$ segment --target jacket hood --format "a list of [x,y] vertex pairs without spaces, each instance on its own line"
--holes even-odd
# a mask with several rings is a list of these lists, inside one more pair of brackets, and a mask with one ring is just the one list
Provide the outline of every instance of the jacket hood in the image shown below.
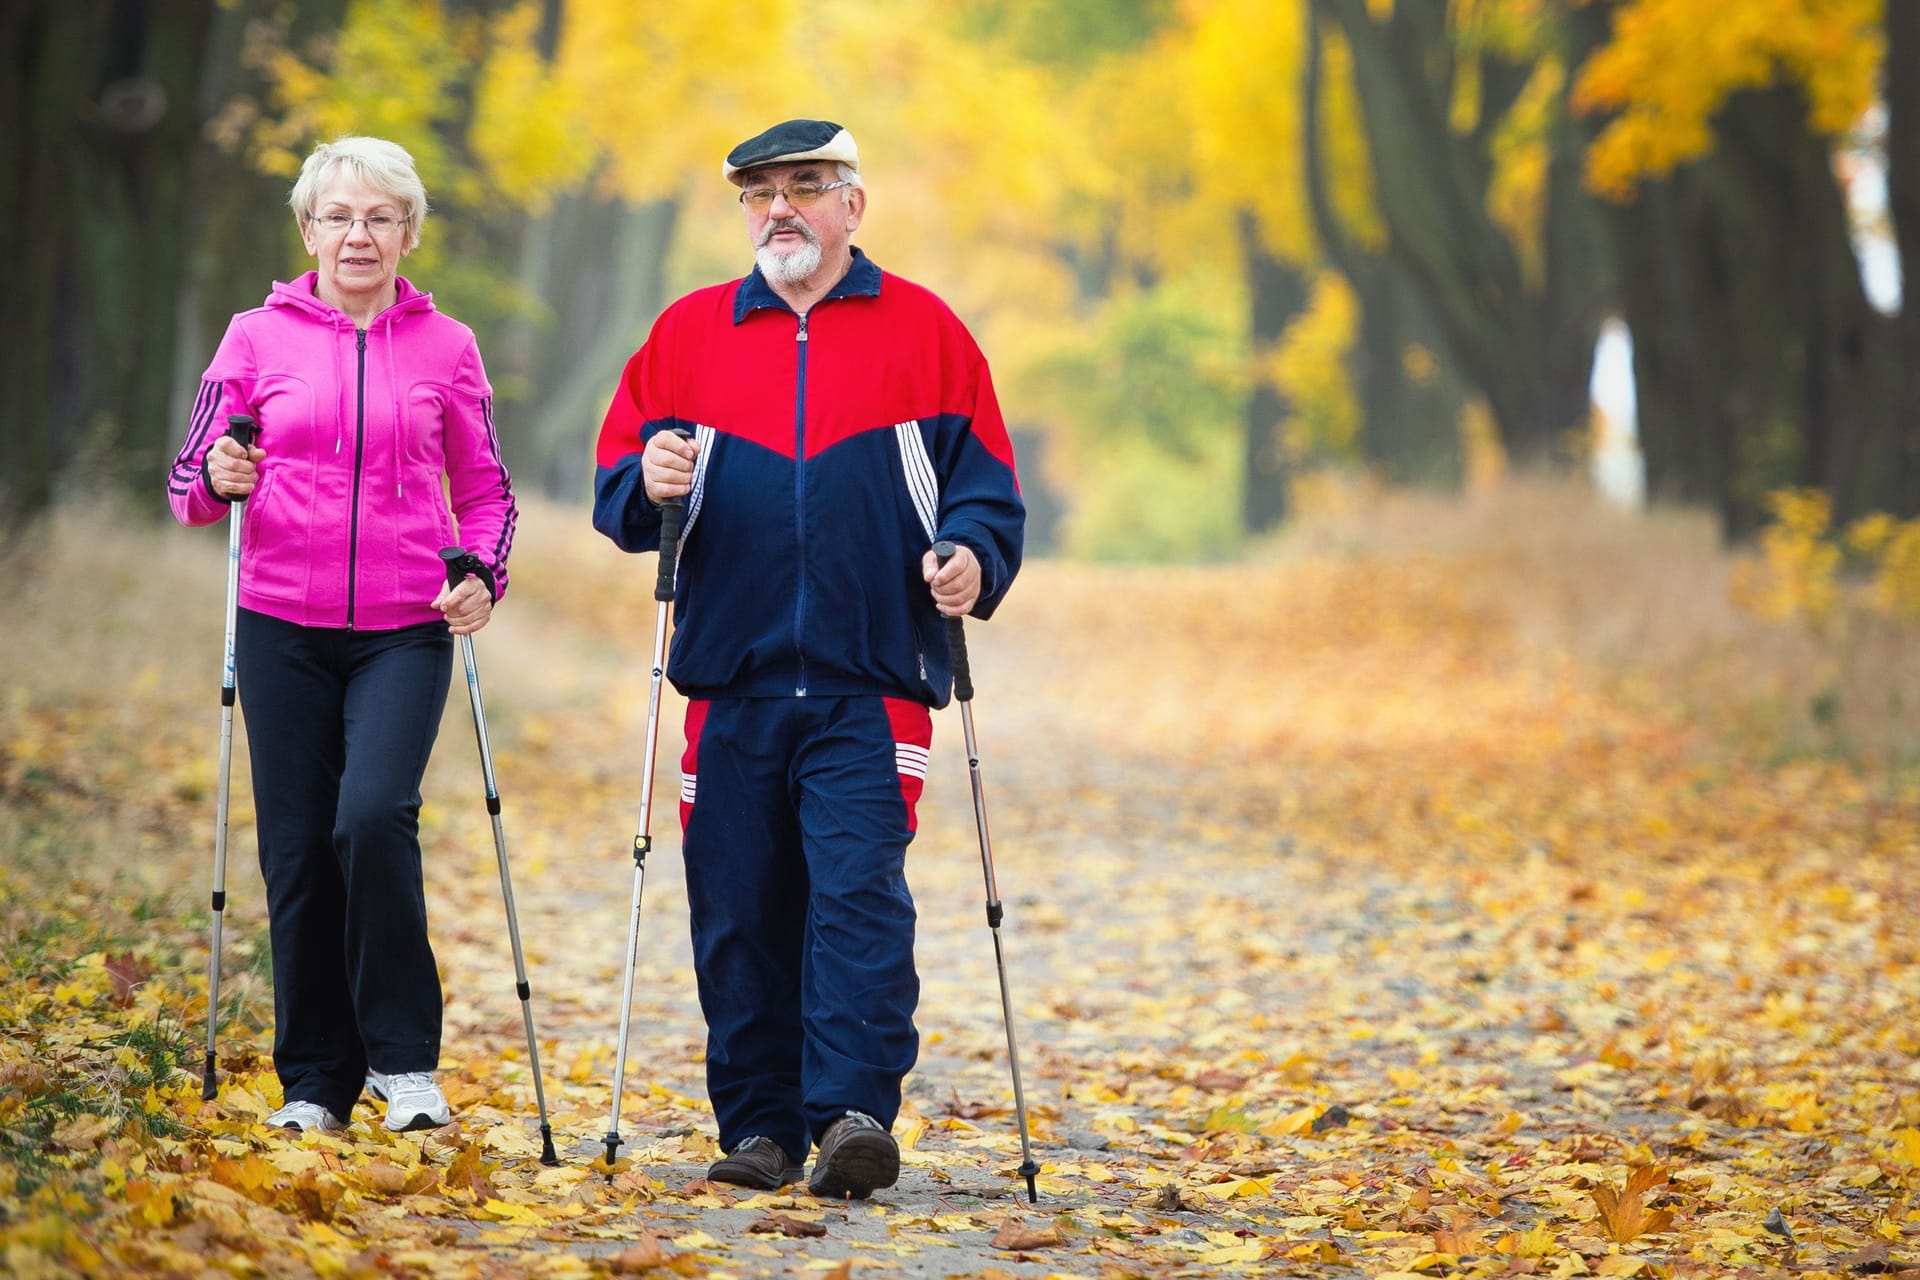
[[[319,298],[316,291],[318,272],[310,270],[290,282],[275,282],[265,302],[265,306],[290,308],[328,322],[352,325],[352,318]],[[416,288],[403,276],[395,276],[396,303],[375,319],[375,324],[387,323],[404,314],[435,311],[432,295]]]

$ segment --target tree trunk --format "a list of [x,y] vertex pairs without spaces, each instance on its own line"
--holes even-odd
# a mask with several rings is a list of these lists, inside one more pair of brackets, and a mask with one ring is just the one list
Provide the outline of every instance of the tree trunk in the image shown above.
[[1640,427],[1651,495],[1714,506],[1729,537],[1745,536],[1760,526],[1766,492],[1789,486],[1814,486],[1831,494],[1841,520],[1867,508],[1875,498],[1874,451],[1890,418],[1894,385],[1889,327],[1866,301],[1827,141],[1808,132],[1804,102],[1794,88],[1736,95],[1717,120],[1718,146],[1706,159],[1644,189],[1613,217],[1626,319],[1633,332]]
[[1528,70],[1486,58],[1488,98],[1475,131],[1461,134],[1449,124],[1453,56],[1444,4],[1400,4],[1378,20],[1367,0],[1313,0],[1313,12],[1336,21],[1350,44],[1381,213],[1389,228],[1388,261],[1411,281],[1429,308],[1454,366],[1488,399],[1508,455],[1520,462],[1544,462],[1554,456],[1565,431],[1585,424],[1593,349],[1602,317],[1604,269],[1592,201],[1572,176],[1574,125],[1566,124],[1548,188],[1546,280],[1530,286],[1515,247],[1488,213],[1493,131]]
[[[1289,514],[1288,461],[1281,429],[1293,408],[1269,377],[1256,378],[1246,407],[1243,524],[1249,533],[1264,532],[1281,524]],[[1300,268],[1269,255],[1263,247],[1251,212],[1243,211],[1238,222],[1250,300],[1250,348],[1257,354],[1271,351],[1293,319],[1302,313],[1308,301],[1308,278]]]
[[[68,468],[85,484],[126,483],[155,510],[160,481],[184,424],[181,384],[192,385],[229,311],[257,304],[272,270],[285,260],[284,183],[245,175],[238,160],[219,157],[203,140],[205,123],[228,98],[242,25],[265,4],[182,0],[163,6],[140,0],[22,0],[0,14],[0,74],[5,76],[9,126],[0,137],[0,225],[20,247],[19,295],[0,325],[0,382],[8,391],[0,440],[0,500],[15,520],[42,508],[58,492]],[[345,0],[305,5],[300,22],[336,21]]]
[[1888,117],[1885,142],[1890,209],[1902,276],[1902,306],[1894,325],[1892,360],[1900,380],[1887,429],[1871,464],[1885,479],[1880,505],[1903,517],[1920,516],[1920,77],[1911,70],[1920,66],[1920,5],[1908,0],[1891,0],[1886,9],[1886,73],[1883,82]]
[[96,61],[91,119],[80,131],[76,159],[79,199],[72,225],[81,294],[72,300],[82,310],[80,366],[88,371],[80,412],[94,446],[111,459],[112,474],[136,493],[158,495],[178,440],[170,415],[178,302],[185,279],[185,238],[191,158],[200,147],[200,119],[196,109],[201,69],[215,5],[208,3],[166,5],[166,13],[140,0],[122,0]]
[[101,6],[41,0],[10,5],[0,12],[0,82],[5,85],[8,127],[0,132],[0,232],[17,250],[15,303],[0,314],[0,386],[7,388],[0,419],[0,500],[9,524],[18,525],[42,510],[53,498],[59,461],[71,456],[80,424],[76,411],[82,384],[72,363],[76,353],[73,246],[76,190],[72,169],[75,122],[90,97],[94,51],[101,38],[106,14]]
[[[1443,362],[1440,340],[1417,294],[1383,254],[1371,253],[1353,239],[1336,210],[1327,182],[1320,110],[1323,73],[1323,38],[1317,16],[1308,12],[1304,79],[1303,164],[1309,208],[1323,253],[1354,289],[1359,303],[1359,339],[1347,363],[1360,408],[1360,448],[1363,458],[1385,478],[1396,483],[1457,486],[1463,470],[1458,422],[1465,403],[1456,378]],[[1416,345],[1434,356],[1434,367],[1422,378],[1408,372],[1408,351]]]
[[603,409],[625,363],[644,340],[651,323],[668,302],[664,272],[679,210],[678,201],[662,200],[639,206],[584,197],[561,201],[550,216],[550,242],[563,248],[547,264],[548,297],[556,303],[555,321],[530,366],[532,383],[540,389],[540,403],[524,405],[521,424],[502,430],[510,461],[548,494],[572,501],[590,492],[593,469],[593,444]]
[[1701,296],[1707,289],[1725,289],[1738,270],[1722,257],[1726,244],[1714,210],[1701,194],[1696,176],[1682,174],[1667,182],[1643,187],[1634,207],[1616,212],[1619,280],[1625,318],[1632,334],[1638,432],[1645,466],[1647,494],[1654,500],[1710,506],[1730,531],[1734,519],[1730,501],[1738,398],[1745,390],[1717,385],[1733,369],[1732,337],[1707,318],[1725,303],[1709,304]]

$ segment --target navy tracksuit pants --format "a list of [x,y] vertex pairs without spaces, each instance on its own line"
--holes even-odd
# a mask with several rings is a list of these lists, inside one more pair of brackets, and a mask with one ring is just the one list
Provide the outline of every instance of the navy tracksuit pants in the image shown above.
[[863,1111],[890,1128],[899,1111],[902,1081],[917,1057],[918,1037],[912,1019],[920,989],[913,961],[915,913],[904,873],[931,737],[930,711],[917,703],[875,696],[693,700],[687,710],[681,815],[697,985],[708,1028],[707,1079],[723,1150],[753,1135],[770,1137],[800,1161],[831,1123],[849,1109]]
[[316,1101],[344,1120],[361,1094],[368,1066],[389,1073],[435,1070],[440,1048],[442,997],[435,959],[429,943],[418,831],[420,786],[448,696],[454,642],[442,621],[381,632],[310,628],[242,609],[236,623],[236,682],[248,732],[261,866],[266,886],[275,996],[274,1060],[286,1100]]

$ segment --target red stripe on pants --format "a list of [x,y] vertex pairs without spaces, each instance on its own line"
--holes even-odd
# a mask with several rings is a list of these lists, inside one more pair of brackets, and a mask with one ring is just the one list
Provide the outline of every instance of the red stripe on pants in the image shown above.
[[[931,745],[932,727],[930,711],[924,704],[894,698],[883,698],[896,746],[906,745],[929,751]],[[907,812],[907,825],[910,832],[917,832],[917,803],[924,791],[924,779],[902,771],[898,775]]]
[[683,836],[692,813],[692,804],[685,799],[685,779],[693,778],[697,788],[697,767],[699,738],[706,719],[709,707],[709,701],[689,699],[687,706],[684,729],[686,745],[681,758],[681,771],[683,780],[679,810]]

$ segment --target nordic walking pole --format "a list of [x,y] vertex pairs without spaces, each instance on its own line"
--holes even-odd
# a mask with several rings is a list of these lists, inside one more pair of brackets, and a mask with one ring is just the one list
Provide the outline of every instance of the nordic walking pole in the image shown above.
[[[543,1151],[539,1161],[546,1166],[558,1166],[547,1110],[530,996],[501,816],[501,809],[490,746],[472,636],[467,633],[459,636],[496,852],[514,964],[517,992],[521,1005],[538,1108]],[[478,575],[483,566],[477,557],[459,546],[441,549],[449,590],[457,587],[470,573]]]
[[[993,941],[1023,1159],[1017,1173],[1026,1180],[1030,1203],[1037,1204],[1036,1177],[1040,1170],[1032,1155],[1029,1125],[1000,931],[1003,909],[997,890],[971,706],[973,692],[962,618],[948,615],[945,619],[954,675],[955,698],[959,701],[986,892],[986,914]],[[931,548],[942,566],[955,554],[955,544],[942,539]]]
[[[666,656],[667,628],[672,607],[681,527],[685,504],[685,497],[674,497],[660,503],[662,521],[655,597],[657,604],[639,820],[632,851],[635,867],[609,1129],[605,1136],[607,1175],[611,1179],[620,1137],[619,1128],[638,942],[639,922],[647,858],[651,848],[651,814],[660,703]],[[682,429],[677,434],[690,435]]]
[[[212,917],[210,946],[207,1045],[203,1070],[203,1101],[216,1098],[216,1044],[225,887],[233,717],[236,696],[235,655],[238,579],[245,497],[235,497],[230,506],[219,756],[213,875],[211,898]],[[250,451],[259,428],[249,415],[231,415],[226,434]]]

